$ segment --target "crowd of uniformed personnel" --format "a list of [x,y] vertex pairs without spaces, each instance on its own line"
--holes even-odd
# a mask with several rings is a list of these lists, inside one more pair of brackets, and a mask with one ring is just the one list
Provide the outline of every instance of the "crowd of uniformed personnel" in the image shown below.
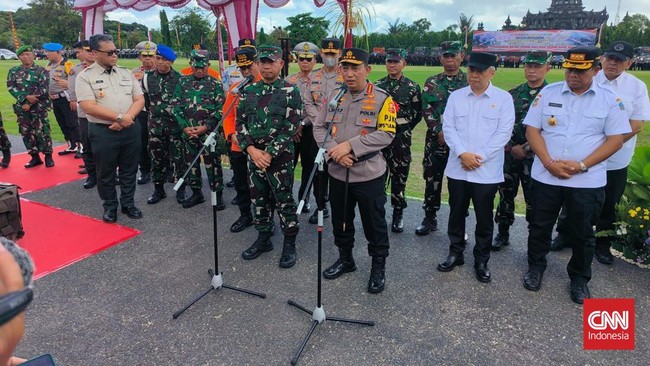
[[[198,45],[190,51],[190,68],[178,71],[172,67],[177,53],[169,47],[145,41],[135,46],[142,66],[128,72],[115,64],[118,54],[109,36],[74,45],[79,64],[74,67],[62,54],[60,44],[43,44],[50,62],[47,69],[36,65],[31,45],[16,50],[22,65],[10,69],[7,82],[25,146],[32,158],[25,168],[41,165],[54,166],[48,112],[52,107],[69,146],[58,154],[82,156],[87,177],[84,188],[98,187],[105,209],[104,222],[116,222],[118,204],[131,219],[143,217],[132,200],[136,170],[140,167],[139,185],[153,182],[153,191],[146,203],[153,205],[167,197],[163,184],[176,182],[189,171],[175,198],[186,209],[204,202],[200,161],[195,159],[211,131],[217,134],[216,147],[200,152],[211,190],[216,192],[216,210],[224,210],[222,154],[230,157],[240,216],[229,230],[239,232],[254,224],[259,236],[241,255],[249,261],[273,249],[274,213],[278,213],[284,240],[279,266],[287,269],[297,263],[298,205],[293,193],[295,165],[303,164],[297,199],[303,199],[302,213],[313,211],[307,222],[321,226],[330,215],[339,258],[322,273],[327,280],[357,270],[352,253],[355,236],[355,208],[357,204],[372,263],[368,291],[377,294],[385,289],[385,269],[389,246],[385,190],[389,190],[392,209],[391,232],[404,232],[405,187],[410,168],[412,131],[423,118],[427,127],[422,165],[425,187],[422,222],[414,231],[421,236],[437,230],[443,177],[448,176],[451,212],[448,222],[449,254],[437,269],[446,272],[463,263],[467,239],[465,221],[471,199],[476,215],[474,267],[478,281],[490,282],[489,253],[509,245],[509,229],[515,220],[514,203],[520,184],[524,193],[529,231],[529,269],[523,285],[534,292],[540,288],[548,251],[570,246],[575,250],[568,267],[573,301],[580,303],[590,296],[587,286],[593,255],[602,263],[611,264],[610,238],[595,240],[592,225],[605,229],[613,226],[612,208],[620,198],[639,123],[650,118],[647,91],[636,78],[624,72],[633,62],[632,46],[625,42],[613,42],[602,57],[593,46],[570,49],[563,64],[565,81],[547,85],[545,78],[551,67],[552,53],[532,50],[522,58],[525,82],[506,93],[490,83],[500,62],[498,55],[476,52],[465,55],[460,41],[446,41],[440,45],[442,72],[428,78],[422,88],[403,74],[407,56],[399,50],[390,50],[385,57],[386,76],[373,83],[367,80],[373,56],[358,48],[342,48],[339,38],[325,38],[319,46],[303,41],[294,48],[300,72],[280,79],[284,63],[280,47],[257,45],[253,39],[240,39],[235,56],[236,64],[222,76],[210,67],[208,50]],[[12,158],[0,118],[0,166],[7,169]],[[551,243],[551,231],[562,207],[567,213],[560,237]],[[117,162],[122,158],[98,152],[117,145],[127,150],[130,162]],[[112,105],[112,93],[123,93],[134,100],[123,106]],[[625,142],[625,147],[610,172],[608,160]],[[119,202],[113,190],[117,183],[123,189]],[[139,96],[144,94],[144,107],[137,110]],[[495,215],[493,204],[497,192],[500,198]],[[315,70],[318,58],[324,65]],[[310,191],[316,204],[310,206]],[[192,192],[185,196],[185,184]],[[572,121],[585,121],[580,127]]]

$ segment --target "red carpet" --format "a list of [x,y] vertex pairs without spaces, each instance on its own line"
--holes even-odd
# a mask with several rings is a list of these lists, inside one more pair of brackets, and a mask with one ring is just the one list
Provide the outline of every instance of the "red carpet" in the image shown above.
[[[81,179],[85,179],[86,175],[81,175],[77,173],[80,169],[78,166],[83,163],[82,159],[74,159],[73,154],[62,156],[58,156],[57,152],[64,150],[67,146],[63,145],[54,148],[53,158],[54,156],[55,166],[51,168],[46,168],[44,164],[28,169],[23,166],[32,158],[26,153],[14,154],[9,168],[5,169],[0,169],[0,181],[13,183],[21,187],[20,193],[23,194],[47,188]],[[41,160],[43,158],[41,153]]]
[[[114,224],[108,224],[99,220],[27,200],[21,198],[21,207],[23,211],[23,223],[26,234],[24,238],[19,241],[20,245],[28,251],[34,260],[36,267],[35,278],[39,278],[129,239],[139,234],[138,230]],[[70,160],[80,161],[71,157]],[[52,179],[50,183],[57,184]]]

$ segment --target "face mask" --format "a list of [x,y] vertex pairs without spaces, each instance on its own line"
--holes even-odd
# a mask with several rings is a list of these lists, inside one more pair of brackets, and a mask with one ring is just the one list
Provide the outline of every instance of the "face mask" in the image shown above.
[[328,67],[332,67],[336,66],[337,62],[337,59],[334,57],[327,57],[323,59],[324,65]]

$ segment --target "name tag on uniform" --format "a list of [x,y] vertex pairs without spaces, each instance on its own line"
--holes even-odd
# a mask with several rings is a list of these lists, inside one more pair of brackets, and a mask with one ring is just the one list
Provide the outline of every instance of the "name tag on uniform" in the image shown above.
[[553,107],[562,108],[563,105],[561,103],[557,103],[549,102],[548,106]]

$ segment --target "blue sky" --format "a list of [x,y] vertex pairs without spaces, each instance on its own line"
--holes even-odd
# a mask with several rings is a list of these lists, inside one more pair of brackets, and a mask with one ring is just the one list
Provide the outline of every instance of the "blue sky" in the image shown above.
[[[420,18],[427,18],[432,24],[431,30],[441,30],[452,24],[457,24],[460,12],[470,16],[474,16],[475,23],[483,22],[486,30],[500,30],[508,14],[515,25],[519,23],[528,10],[534,13],[546,11],[552,0],[522,0],[510,2],[499,0],[484,2],[473,0],[372,0],[376,16],[370,26],[371,31],[385,32],[389,25],[397,20],[409,24]],[[259,8],[258,29],[263,26],[268,34],[273,26],[284,26],[289,25],[285,18],[310,11],[316,16],[326,16],[325,10],[328,5],[320,9],[315,6],[312,0],[293,0],[281,9],[272,9],[261,2]],[[160,28],[159,15],[160,7],[157,6],[143,12],[119,9],[108,14],[109,19],[122,21],[126,23],[137,22],[142,23],[152,28]],[[621,0],[620,15],[621,19],[627,11],[631,14],[640,13],[650,17],[650,0]],[[619,1],[595,0],[582,0],[585,10],[594,10],[599,11],[606,7],[610,17],[609,22],[614,22]],[[0,10],[13,10],[26,5],[29,0],[15,0],[10,3],[4,0]],[[178,11],[166,8],[170,20]],[[197,6],[192,1],[189,6]]]

